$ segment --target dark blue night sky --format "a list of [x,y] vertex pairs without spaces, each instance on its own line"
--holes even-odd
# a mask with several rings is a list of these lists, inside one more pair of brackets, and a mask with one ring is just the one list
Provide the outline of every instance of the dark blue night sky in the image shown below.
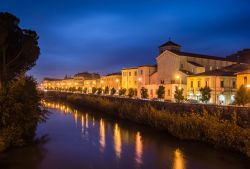
[[165,42],[171,37],[171,40],[183,46],[182,51],[199,53],[222,56],[226,56],[241,49],[250,47],[250,0],[131,0],[22,0],[0,0],[0,11],[7,11],[15,15],[21,19],[21,27],[25,28],[29,28],[37,31],[40,37],[39,41],[41,49],[41,55],[37,63],[37,66],[32,69],[30,73],[40,80],[42,78],[46,76],[53,77],[62,77],[66,74],[72,74],[83,71],[90,71],[99,72],[103,74],[117,71],[124,67],[155,63],[155,58],[158,53],[158,46]]

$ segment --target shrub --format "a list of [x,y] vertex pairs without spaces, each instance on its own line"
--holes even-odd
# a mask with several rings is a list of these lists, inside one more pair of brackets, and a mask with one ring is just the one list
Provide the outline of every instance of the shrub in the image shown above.
[[129,88],[128,93],[128,95],[131,99],[135,94],[135,92],[133,88]]
[[97,88],[96,87],[92,87],[92,94],[95,94],[97,92]]
[[111,89],[111,93],[112,97],[116,92],[116,89],[114,88]]
[[148,98],[148,89],[147,89],[143,87],[141,89],[141,97],[144,98]]
[[165,95],[165,87],[163,86],[159,86],[158,90],[157,91],[157,97],[160,99],[164,99]]
[[119,94],[120,96],[124,96],[126,93],[126,89],[124,88],[119,90]]
[[184,96],[183,95],[184,89],[183,88],[179,89],[176,85],[175,90],[175,92],[174,97],[177,103],[179,103],[183,101],[184,100]]
[[250,102],[250,91],[248,91],[246,87],[243,85],[241,85],[236,94],[235,98],[235,102],[237,105],[241,105],[243,106]]
[[107,94],[105,95],[109,94],[109,88],[110,87],[106,86],[104,92],[104,94]]

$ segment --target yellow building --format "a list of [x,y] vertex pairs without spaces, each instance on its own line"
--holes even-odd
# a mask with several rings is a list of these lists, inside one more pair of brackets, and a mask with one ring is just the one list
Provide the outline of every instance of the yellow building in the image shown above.
[[101,88],[104,89],[107,87],[109,88],[110,91],[112,88],[116,89],[116,91],[120,90],[122,85],[121,86],[122,80],[122,78],[121,73],[111,73],[113,74],[109,74],[101,77],[100,84]]
[[194,75],[188,76],[187,79],[187,99],[193,100],[197,100],[199,103],[201,100],[201,94],[200,89],[205,87],[206,86],[210,87],[211,91],[211,98],[209,102],[209,103],[214,104],[219,104],[223,105],[232,104],[234,101],[235,96],[237,88],[236,81],[236,77],[235,73],[238,71],[244,70],[249,65],[241,64],[235,64],[221,69],[209,71],[202,73]]
[[95,88],[100,88],[101,87],[100,84],[100,79],[90,79],[88,80],[84,80],[84,83],[83,88],[85,89],[86,88],[87,89],[87,93],[92,93],[92,89]]
[[240,72],[237,73],[237,88],[238,88],[242,85],[246,86],[246,87],[250,88],[250,69]]
[[122,88],[124,88],[128,90],[130,88],[137,89],[138,87],[138,80],[139,82],[138,75],[138,67],[132,67],[130,68],[126,68],[122,69]]

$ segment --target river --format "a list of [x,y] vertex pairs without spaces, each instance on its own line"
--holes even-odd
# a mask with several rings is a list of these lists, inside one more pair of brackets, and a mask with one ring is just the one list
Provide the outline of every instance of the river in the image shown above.
[[93,113],[88,110],[76,110],[65,104],[49,102],[44,102],[44,106],[48,108],[51,113],[47,122],[39,125],[37,131],[37,138],[42,138],[38,143],[22,148],[14,149],[0,155],[0,168],[3,169],[102,169],[172,169],[245,169],[250,168],[249,162],[247,158],[239,154],[223,150],[214,149],[213,147],[201,143],[186,141],[181,141],[170,136],[163,132],[153,130],[151,128],[127,122],[115,120],[101,115],[101,112]]

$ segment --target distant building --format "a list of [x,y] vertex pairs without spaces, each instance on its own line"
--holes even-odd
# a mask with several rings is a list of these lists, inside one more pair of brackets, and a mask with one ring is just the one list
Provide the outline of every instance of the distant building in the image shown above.
[[142,86],[143,87],[147,88],[149,93],[149,97],[153,98],[157,97],[157,90],[161,84],[165,87],[165,99],[174,101],[174,92],[176,87],[185,89],[185,95],[186,93],[187,76],[193,75],[222,68],[237,63],[230,61],[226,58],[201,54],[190,53],[181,51],[181,46],[171,41],[168,41],[159,47],[161,53],[156,58],[156,65],[152,66],[142,66],[130,68],[126,68],[122,69],[122,87],[127,89],[132,88],[136,88],[139,92]]
[[243,85],[248,88],[250,89],[250,67],[249,65],[248,69],[237,73],[237,88],[238,88],[242,85]]
[[244,49],[242,50],[237,52],[229,56],[227,56],[227,59],[232,61],[242,63],[246,63],[250,64],[250,49]]
[[116,72],[118,73],[114,73],[108,74],[106,75],[101,77],[100,84],[101,88],[104,89],[107,87],[108,87],[110,91],[113,87],[118,93],[118,89],[119,90],[121,89],[122,77],[120,72]]
[[250,66],[246,64],[235,64],[219,69],[205,72],[189,76],[188,75],[187,82],[187,99],[196,100],[199,102],[201,101],[201,94],[200,89],[205,87],[206,86],[210,87],[211,91],[211,98],[209,102],[210,103],[215,104],[219,104],[224,105],[233,103],[234,101],[237,88],[237,82],[236,73],[240,71],[245,70]]

